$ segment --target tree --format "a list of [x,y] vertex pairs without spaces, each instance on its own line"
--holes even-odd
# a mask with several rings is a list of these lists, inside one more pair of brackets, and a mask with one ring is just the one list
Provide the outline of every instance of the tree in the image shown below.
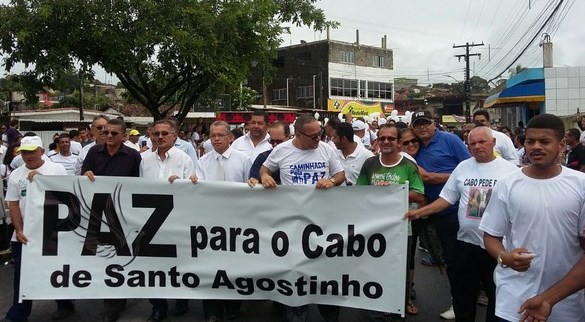
[[337,24],[326,21],[323,11],[314,6],[315,0],[68,0],[12,0],[10,5],[0,6],[0,49],[6,58],[5,65],[9,70],[17,63],[23,63],[32,69],[31,73],[43,84],[50,84],[65,71],[76,65],[84,71],[96,64],[116,75],[131,95],[148,109],[156,120],[168,116],[178,105],[178,118],[181,122],[196,102],[217,97],[225,88],[232,87],[244,80],[252,64],[267,78],[271,70],[271,63],[279,43],[279,35],[287,30],[280,25],[287,22],[297,25],[307,25],[319,30]]

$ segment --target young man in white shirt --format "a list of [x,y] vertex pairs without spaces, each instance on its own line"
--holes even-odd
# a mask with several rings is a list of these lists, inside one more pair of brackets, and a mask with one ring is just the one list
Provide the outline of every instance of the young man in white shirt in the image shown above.
[[352,125],[348,123],[340,123],[333,133],[332,139],[337,149],[337,153],[344,168],[346,179],[345,183],[350,186],[356,184],[361,169],[366,159],[367,159],[375,155],[363,146],[354,141],[354,135]]
[[[527,124],[525,146],[530,163],[519,171],[511,173],[498,181],[478,228],[484,231],[484,241],[486,249],[500,264],[495,270],[496,298],[496,316],[503,321],[517,321],[520,317],[518,310],[524,301],[552,285],[568,273],[583,255],[583,230],[585,226],[585,174],[559,165],[558,155],[566,148],[563,139],[565,131],[563,122],[559,117],[549,114],[541,114],[532,118]],[[552,322],[585,321],[585,302],[583,292],[579,292],[556,304],[548,320]]]
[[58,137],[57,141],[58,149],[59,153],[51,156],[50,158],[51,162],[58,163],[63,165],[68,175],[75,175],[77,161],[78,159],[78,155],[71,152],[71,139],[69,134],[63,133]]

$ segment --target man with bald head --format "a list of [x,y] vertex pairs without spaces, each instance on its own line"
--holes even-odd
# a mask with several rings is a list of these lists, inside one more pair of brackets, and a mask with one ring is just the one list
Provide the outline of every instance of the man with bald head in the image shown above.
[[495,141],[492,129],[482,126],[469,131],[468,143],[472,158],[462,161],[452,172],[436,200],[427,206],[408,212],[405,217],[412,220],[426,216],[436,214],[459,202],[458,215],[459,229],[457,233],[453,263],[449,268],[452,269],[452,292],[454,311],[458,321],[475,321],[476,307],[476,300],[480,282],[484,287],[489,300],[486,315],[486,321],[495,321],[495,285],[493,279],[493,271],[497,264],[496,260],[486,251],[483,241],[483,233],[479,228],[479,224],[486,206],[490,198],[492,189],[500,178],[518,169],[515,165],[494,154]]

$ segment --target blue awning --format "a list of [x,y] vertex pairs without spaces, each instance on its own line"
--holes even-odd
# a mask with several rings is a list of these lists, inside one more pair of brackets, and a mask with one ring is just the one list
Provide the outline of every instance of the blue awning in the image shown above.
[[493,106],[493,105],[505,103],[532,102],[544,102],[545,94],[544,78],[543,80],[534,81],[515,85],[511,87],[507,88],[500,92],[490,96],[485,100],[484,105],[485,109]]

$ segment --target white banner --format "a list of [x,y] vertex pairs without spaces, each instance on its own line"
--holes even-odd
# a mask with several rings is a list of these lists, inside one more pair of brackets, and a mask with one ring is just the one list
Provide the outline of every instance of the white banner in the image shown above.
[[364,186],[317,190],[312,187],[284,186],[268,190],[259,187],[252,189],[242,183],[202,182],[194,185],[183,179],[170,184],[166,181],[137,178],[98,177],[93,183],[84,177],[64,177],[36,176],[27,193],[25,232],[29,242],[23,249],[21,299],[157,298],[238,299],[270,299],[292,306],[317,303],[404,313],[406,268],[407,222],[401,219],[407,208],[407,187],[403,185],[382,187]]

